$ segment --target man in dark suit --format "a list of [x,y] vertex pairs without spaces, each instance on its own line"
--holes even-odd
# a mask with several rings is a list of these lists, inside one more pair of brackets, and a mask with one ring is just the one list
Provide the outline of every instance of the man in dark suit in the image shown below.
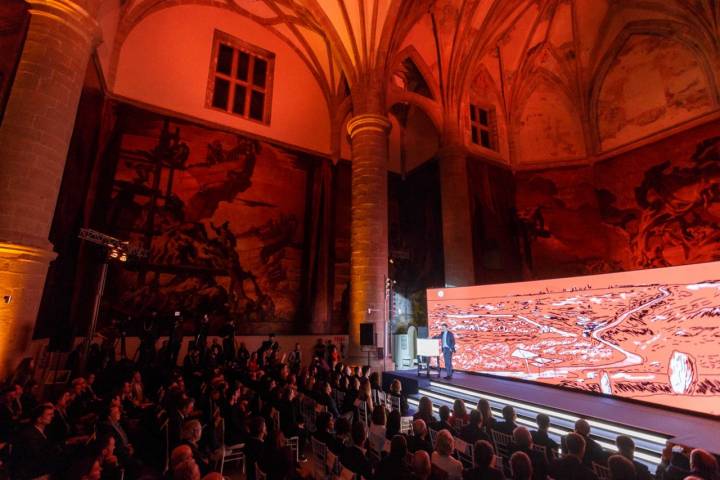
[[536,421],[539,429],[531,432],[533,443],[545,447],[547,451],[547,460],[552,461],[560,446],[553,439],[549,437],[550,417],[543,413],[537,414]]
[[445,429],[449,431],[453,436],[457,435],[456,429],[449,423],[450,411],[449,407],[447,405],[443,405],[439,407],[439,420],[430,424],[429,428],[433,430],[438,431]]
[[267,427],[263,417],[257,416],[251,419],[250,426],[250,437],[246,443],[245,450],[247,473],[247,480],[255,480],[256,476],[256,472],[255,465],[263,456],[265,448],[265,439],[267,435]]
[[474,409],[470,413],[470,421],[459,433],[459,437],[466,442],[474,445],[477,441],[482,440],[491,441],[487,434],[483,430],[483,422],[482,415],[479,411]]
[[45,433],[46,427],[52,422],[54,411],[52,404],[43,404],[34,410],[31,416],[32,424],[27,426],[20,431],[15,439],[12,451],[11,464],[13,468],[12,478],[21,479],[32,479],[54,473],[58,470],[60,463],[59,449],[54,446],[48,439]]
[[467,469],[463,472],[463,480],[504,480],[504,475],[502,471],[496,468],[494,462],[495,458],[494,451],[492,444],[485,440],[479,440],[474,445],[474,452],[475,468]]
[[408,437],[408,448],[411,453],[414,453],[418,451],[426,451],[430,456],[434,450],[427,426],[424,420],[420,419],[415,419],[413,422],[413,431],[414,435]]
[[333,418],[329,412],[321,412],[317,414],[316,421],[316,431],[313,435],[316,439],[325,445],[331,452],[337,456],[341,454],[344,448],[343,444],[330,432],[334,429]]
[[373,478],[372,471],[372,465],[365,452],[364,445],[367,439],[367,433],[365,425],[361,422],[355,422],[352,427],[351,437],[352,435],[353,445],[346,448],[341,455],[341,462],[344,467],[357,474],[362,475],[365,479]]
[[516,413],[513,407],[508,405],[503,408],[502,413],[504,420],[503,422],[498,422],[494,425],[492,429],[499,431],[506,434],[511,435],[517,426],[516,421]]
[[633,440],[629,436],[623,435],[619,435],[616,439],[616,445],[617,445],[619,454],[632,462],[634,466],[638,480],[652,480],[653,476],[651,475],[647,466],[639,462],[634,459],[635,445]]
[[608,455],[597,442],[590,437],[590,424],[584,419],[578,419],[575,424],[575,433],[581,435],[585,441],[586,447],[583,462],[586,466],[591,467],[593,462],[595,462],[601,465],[605,465]]
[[453,374],[452,357],[453,353],[455,353],[455,338],[453,333],[448,330],[448,325],[444,322],[442,325],[442,332],[438,335],[434,336],[433,338],[441,340],[441,347],[445,364],[446,374],[445,379],[451,379]]
[[565,448],[566,454],[560,459],[555,460],[550,466],[549,471],[549,475],[556,480],[598,480],[597,475],[583,463],[586,445],[583,437],[577,433],[569,433],[565,438]]

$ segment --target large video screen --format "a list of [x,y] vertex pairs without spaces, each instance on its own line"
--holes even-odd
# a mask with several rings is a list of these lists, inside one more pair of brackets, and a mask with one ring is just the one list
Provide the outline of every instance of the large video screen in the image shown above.
[[720,415],[720,261],[686,266],[537,281],[427,290],[430,335],[438,335],[444,322],[455,335],[457,349],[453,359],[455,369],[509,377],[617,396],[713,415]]

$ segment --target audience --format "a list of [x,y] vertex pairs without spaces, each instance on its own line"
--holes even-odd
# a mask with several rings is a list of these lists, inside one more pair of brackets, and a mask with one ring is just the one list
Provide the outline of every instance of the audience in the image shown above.
[[[310,463],[303,463],[303,455],[311,435],[328,448],[346,469],[369,480],[401,479],[504,480],[506,474],[514,480],[597,480],[592,463],[607,466],[611,480],[651,480],[653,476],[644,463],[635,460],[635,443],[626,435],[616,437],[618,452],[610,457],[591,436],[589,422],[578,419],[572,432],[563,439],[562,458],[554,459],[559,447],[550,434],[550,417],[539,413],[535,431],[519,426],[512,405],[502,409],[503,422],[495,422],[488,400],[480,399],[475,410],[468,410],[462,398],[454,401],[452,408],[440,404],[436,418],[430,397],[421,398],[409,432],[401,433],[402,417],[408,414],[408,403],[398,379],[392,382],[386,396],[382,394],[379,373],[343,364],[335,345],[318,342],[318,353],[309,365],[302,365],[299,344],[290,357],[283,354],[272,335],[257,352],[229,349],[215,340],[209,345],[205,334],[197,347],[192,342],[180,368],[169,359],[168,345],[156,352],[154,342],[146,341],[137,362],[122,356],[115,361],[106,349],[92,348],[93,358],[84,377],[74,377],[70,385],[42,395],[31,375],[22,374],[0,391],[0,479],[101,479],[222,480],[218,471],[221,447],[244,444],[246,480],[256,480],[258,468],[271,480],[307,478]],[[656,473],[657,480],[720,480],[716,458],[706,451],[667,447]],[[491,432],[495,430],[512,435],[511,444],[500,452],[506,456],[497,468]],[[474,464],[454,451],[454,435],[473,446]],[[361,423],[357,407],[362,400],[367,403],[370,424]],[[429,429],[437,433],[434,448]],[[535,446],[545,446],[546,456]]]

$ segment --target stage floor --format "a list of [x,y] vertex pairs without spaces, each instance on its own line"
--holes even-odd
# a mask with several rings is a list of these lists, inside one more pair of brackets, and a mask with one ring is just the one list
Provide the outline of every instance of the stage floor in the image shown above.
[[[470,374],[456,371],[451,381],[438,378],[434,370],[431,378],[432,382],[504,397],[553,409],[563,410],[581,417],[590,417],[599,420],[659,434],[669,437],[671,442],[692,447],[700,447],[720,456],[720,421],[709,418],[616,399],[611,397],[590,395],[578,392],[484,375]],[[401,377],[405,382],[418,381],[420,388],[427,388],[430,382],[424,375],[418,378],[416,369],[403,371],[386,372],[391,376]]]

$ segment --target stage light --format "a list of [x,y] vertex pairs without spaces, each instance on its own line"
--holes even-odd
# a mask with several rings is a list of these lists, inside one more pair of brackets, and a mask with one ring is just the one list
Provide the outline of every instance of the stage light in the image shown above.
[[127,255],[124,253],[122,253],[119,257],[119,261],[124,262],[128,261],[127,260]]
[[110,257],[113,258],[118,258],[119,254],[118,250],[114,248],[110,250]]

